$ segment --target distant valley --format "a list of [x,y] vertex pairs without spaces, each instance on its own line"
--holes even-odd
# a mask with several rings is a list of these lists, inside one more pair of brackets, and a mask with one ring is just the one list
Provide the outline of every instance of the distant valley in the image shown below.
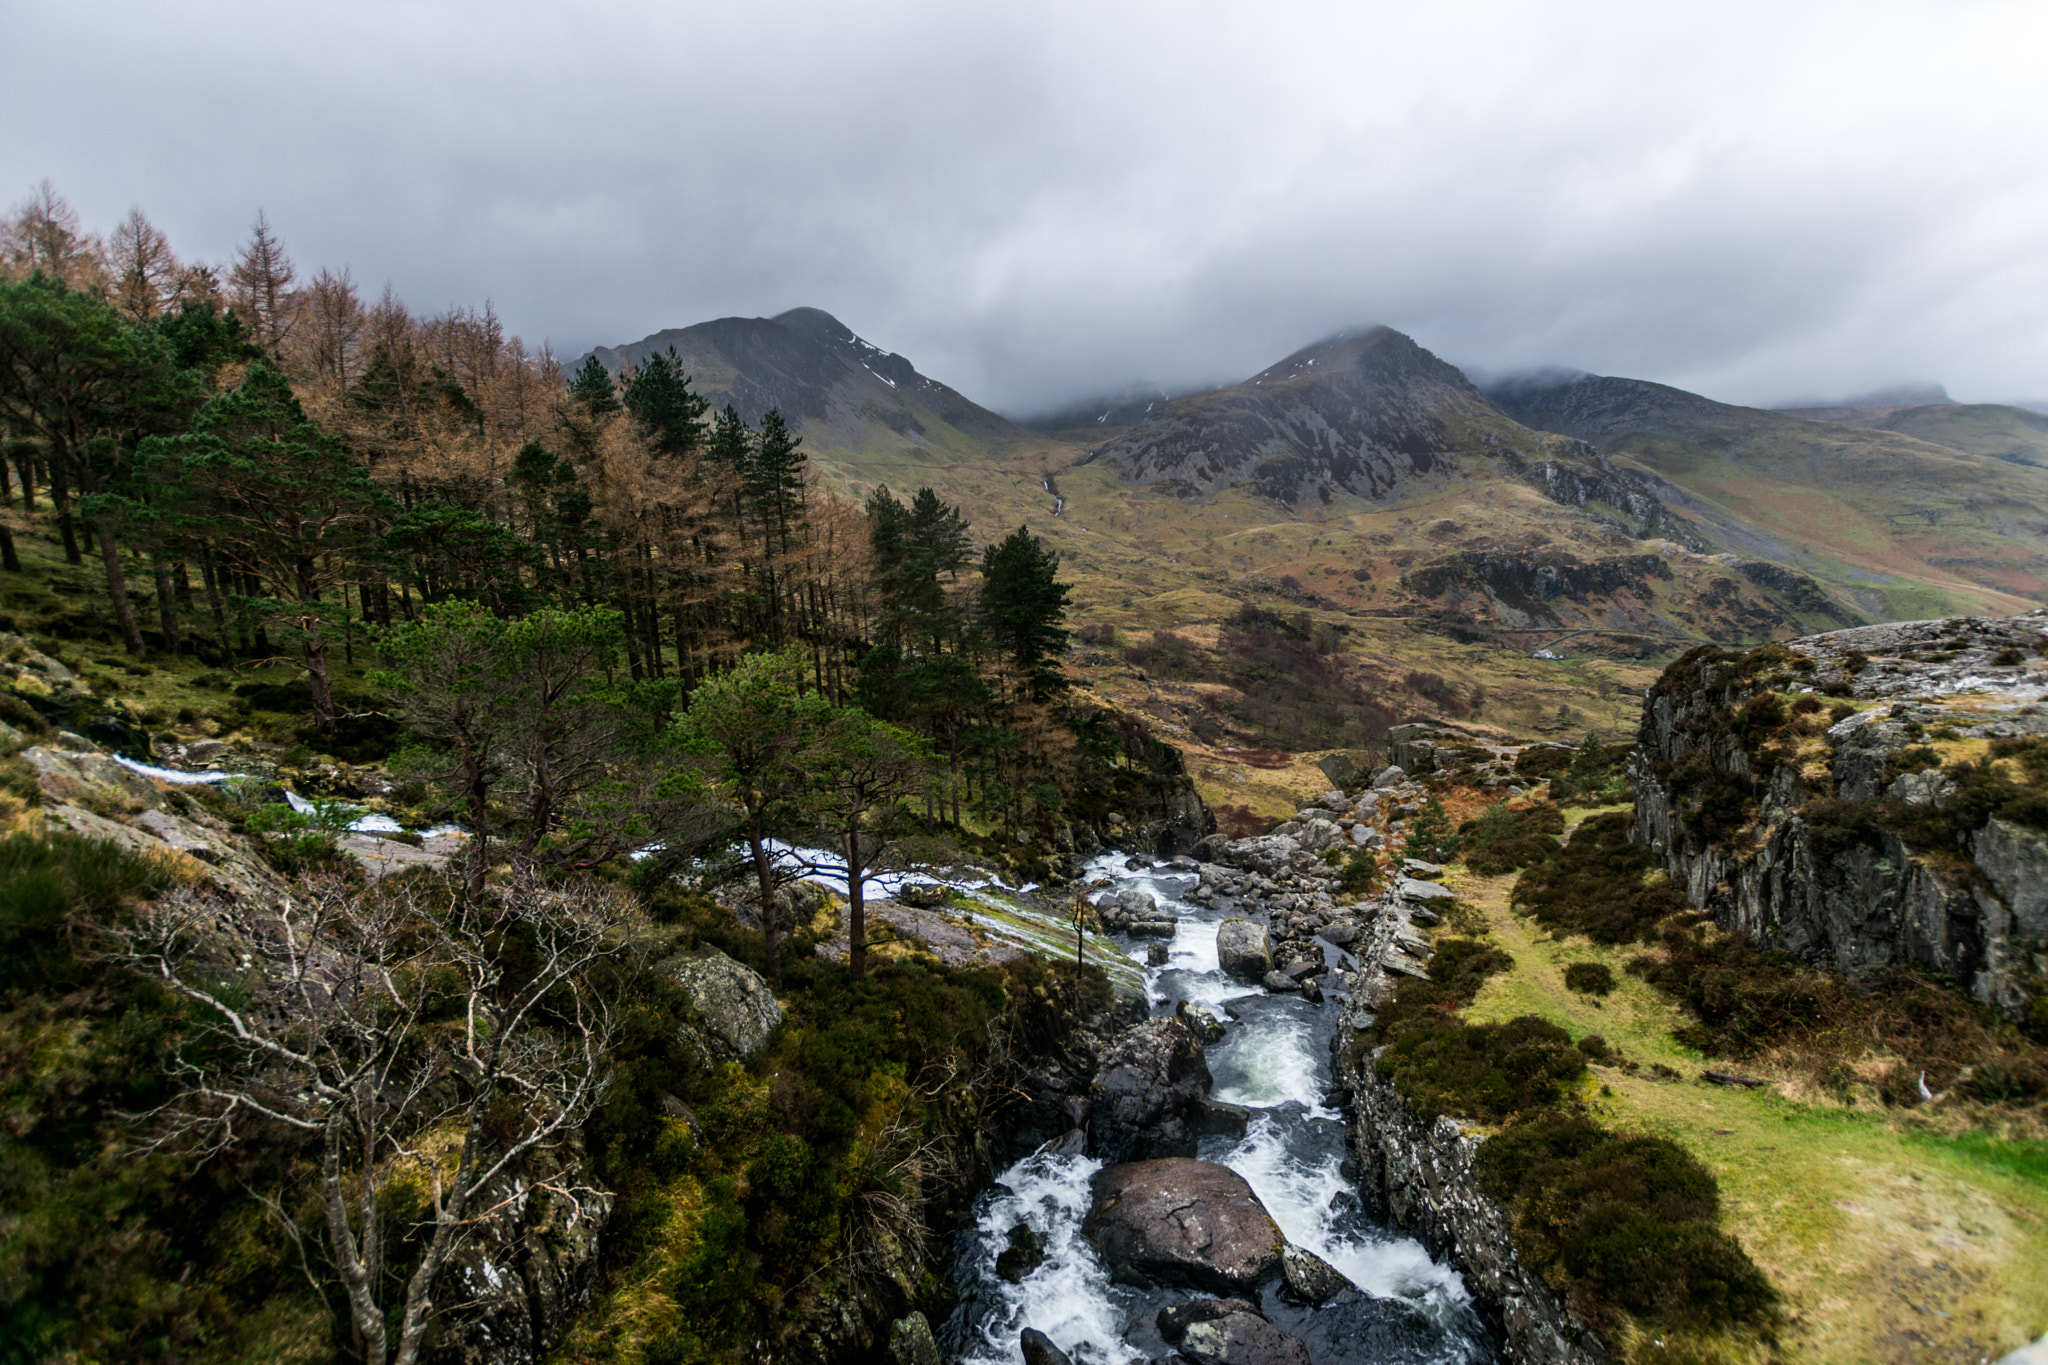
[[852,497],[928,485],[963,511],[983,540],[1024,524],[1059,550],[1076,584],[1079,674],[1108,700],[1133,708],[1242,788],[1258,789],[1259,775],[1227,761],[1231,750],[1252,743],[1231,661],[1230,623],[1250,606],[1320,633],[1335,673],[1394,715],[1449,712],[1525,734],[1632,726],[1637,695],[1663,661],[1698,642],[1745,643],[1878,620],[2024,611],[2048,589],[2048,419],[2018,408],[1946,403],[1784,413],[1737,407],[1646,381],[1560,373],[1481,389],[1409,337],[1369,327],[1305,347],[1237,385],[1179,396],[1139,392],[1076,404],[1026,425],[984,408],[820,310],[798,309],[771,319],[720,319],[595,352],[611,368],[672,349],[701,392],[751,421],[775,407],[801,432],[818,476]]

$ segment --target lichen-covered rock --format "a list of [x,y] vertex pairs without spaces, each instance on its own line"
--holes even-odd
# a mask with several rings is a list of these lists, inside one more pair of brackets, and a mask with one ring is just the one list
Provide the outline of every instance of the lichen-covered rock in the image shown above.
[[601,1232],[612,1207],[613,1194],[598,1187],[580,1149],[537,1147],[478,1196],[477,1206],[485,1211],[468,1226],[466,1238],[449,1259],[440,1281],[445,1302],[456,1305],[444,1319],[428,1357],[432,1365],[530,1365],[542,1357],[573,1313],[587,1302],[596,1271]]
[[1283,1248],[1281,1263],[1284,1280],[1290,1295],[1305,1303],[1319,1305],[1335,1297],[1349,1286],[1349,1281],[1325,1260],[1305,1248],[1290,1244]]
[[1308,1346],[1295,1337],[1280,1330],[1255,1313],[1241,1310],[1188,1324],[1178,1343],[1179,1356],[1190,1365],[1313,1365]]
[[891,1324],[889,1347],[893,1365],[941,1365],[941,1357],[928,1320],[922,1312],[913,1312]]
[[[1984,877],[1958,876],[1954,858],[1909,844],[1910,822],[1899,813],[1943,810],[1956,794],[1954,778],[1936,768],[1896,771],[1908,749],[1924,762],[1930,737],[2005,739],[2048,735],[2048,679],[2035,652],[2048,611],[2001,620],[1962,618],[1855,628],[1731,655],[1696,651],[1669,667],[1646,704],[1630,775],[1638,798],[1630,837],[1658,853],[1674,882],[1724,927],[1858,978],[1906,967],[1950,978],[1986,1002],[2019,1016],[2048,985],[2034,948],[2048,933],[2048,851],[2039,832],[1995,816],[1967,836],[1967,848]],[[1855,697],[1865,707],[1825,729],[1826,758],[1793,760],[1764,740],[1786,733],[1782,703],[1765,694],[1824,687]],[[1773,719],[1745,724],[1752,704],[1763,706]],[[1858,821],[1845,818],[1856,803],[1868,803]]]
[[671,980],[689,995],[702,1026],[698,1033],[714,1060],[745,1060],[761,1048],[785,1015],[761,976],[710,945],[705,945],[659,963],[654,969]]
[[1212,1082],[1201,1040],[1178,1018],[1164,1017],[1147,1020],[1121,1033],[1104,1053],[1091,1089],[1088,1128],[1092,1153],[1107,1164],[1195,1154],[1198,1140],[1201,1108]]
[[1287,871],[1302,852],[1302,845],[1291,835],[1276,833],[1229,842],[1219,860],[1231,866],[1272,876]]
[[1271,934],[1267,926],[1233,918],[1225,920],[1219,927],[1217,938],[1219,967],[1227,976],[1246,984],[1260,984],[1267,973],[1273,969]]
[[1278,1272],[1283,1235],[1243,1178],[1220,1164],[1177,1157],[1112,1166],[1096,1175],[1094,1202],[1083,1230],[1118,1282],[1144,1286],[1185,1287],[1224,1295],[1251,1294]]

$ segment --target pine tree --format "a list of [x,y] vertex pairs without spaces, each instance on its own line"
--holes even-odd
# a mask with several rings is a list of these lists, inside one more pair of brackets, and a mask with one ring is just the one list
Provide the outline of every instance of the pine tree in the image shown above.
[[1460,842],[1440,798],[1433,794],[1416,814],[1405,841],[1405,850],[1408,856],[1439,863],[1449,861],[1456,853]]
[[649,357],[631,372],[622,385],[621,402],[659,455],[675,458],[700,448],[707,428],[703,418],[709,402],[691,388],[692,378],[685,373],[673,346],[664,353]]
[[1058,624],[1064,619],[1069,588],[1056,580],[1058,554],[1022,527],[984,552],[979,627],[997,650],[1009,660],[1024,681],[1031,700],[1042,701],[1067,686],[1055,662],[1067,651],[1070,633]]
[[595,355],[589,355],[568,382],[568,391],[571,399],[585,407],[591,417],[598,418],[620,411],[621,406],[611,374]]
[[786,549],[791,528],[801,520],[806,456],[801,449],[802,438],[791,431],[777,409],[770,409],[763,417],[753,455],[745,473],[745,491],[761,524],[774,529]]

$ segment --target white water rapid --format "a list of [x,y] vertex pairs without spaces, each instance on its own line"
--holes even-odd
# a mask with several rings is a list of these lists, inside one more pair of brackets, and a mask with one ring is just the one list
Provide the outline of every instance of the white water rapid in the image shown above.
[[[1458,1274],[1432,1261],[1421,1244],[1380,1229],[1364,1216],[1346,1166],[1345,1130],[1332,1102],[1328,1046],[1336,1004],[1312,1005],[1298,995],[1271,995],[1221,974],[1215,938],[1225,911],[1182,900],[1197,878],[1161,868],[1127,871],[1125,854],[1096,858],[1085,875],[1115,879],[1106,896],[1132,887],[1152,893],[1180,924],[1164,965],[1147,970],[1144,983],[1154,1014],[1170,1014],[1183,998],[1227,1020],[1227,1036],[1207,1049],[1214,1099],[1250,1108],[1254,1115],[1242,1139],[1205,1138],[1197,1155],[1231,1167],[1249,1183],[1290,1242],[1321,1255],[1357,1288],[1319,1309],[1293,1305],[1268,1287],[1259,1306],[1273,1324],[1302,1339],[1317,1362],[1477,1365],[1495,1356]],[[1118,1365],[1173,1356],[1151,1321],[1158,1308],[1203,1294],[1119,1286],[1079,1230],[1089,1210],[1096,1159],[1040,1151],[1011,1164],[976,1204],[974,1226],[961,1237],[955,1276],[965,1300],[941,1334],[946,1358],[964,1365],[1017,1365],[1023,1328],[1041,1330],[1079,1365]],[[995,1265],[1020,1220],[1037,1234],[1045,1259],[1015,1284],[998,1276]]]

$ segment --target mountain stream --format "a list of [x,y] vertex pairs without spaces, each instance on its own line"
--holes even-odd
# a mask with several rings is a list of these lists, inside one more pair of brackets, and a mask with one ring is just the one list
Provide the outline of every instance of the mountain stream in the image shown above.
[[[1144,971],[1145,990],[1153,1015],[1170,1015],[1183,998],[1227,1021],[1227,1037],[1206,1049],[1216,1099],[1254,1111],[1244,1138],[1204,1137],[1197,1156],[1230,1167],[1248,1182],[1289,1241],[1321,1255],[1356,1287],[1317,1309],[1294,1305],[1269,1286],[1259,1307],[1271,1323],[1303,1340],[1315,1361],[1479,1365],[1496,1357],[1459,1275],[1431,1259],[1419,1243],[1390,1233],[1365,1217],[1345,1164],[1348,1153],[1344,1123],[1331,1106],[1329,1044],[1338,1008],[1241,984],[1220,972],[1216,930],[1228,912],[1181,899],[1198,881],[1193,873],[1127,869],[1123,853],[1094,859],[1085,875],[1115,879],[1105,897],[1131,887],[1152,893],[1179,925],[1165,965]],[[945,1355],[966,1365],[1016,1365],[1023,1328],[1041,1330],[1079,1365],[1117,1365],[1172,1356],[1152,1323],[1157,1309],[1202,1294],[1117,1285],[1080,1230],[1090,1208],[1090,1183],[1102,1162],[1040,1150],[1005,1169],[976,1202],[974,1224],[960,1236],[955,1277],[964,1299],[941,1335]],[[1045,1255],[1042,1263],[1014,1285],[997,1275],[996,1261],[1020,1219],[1037,1234]]]

